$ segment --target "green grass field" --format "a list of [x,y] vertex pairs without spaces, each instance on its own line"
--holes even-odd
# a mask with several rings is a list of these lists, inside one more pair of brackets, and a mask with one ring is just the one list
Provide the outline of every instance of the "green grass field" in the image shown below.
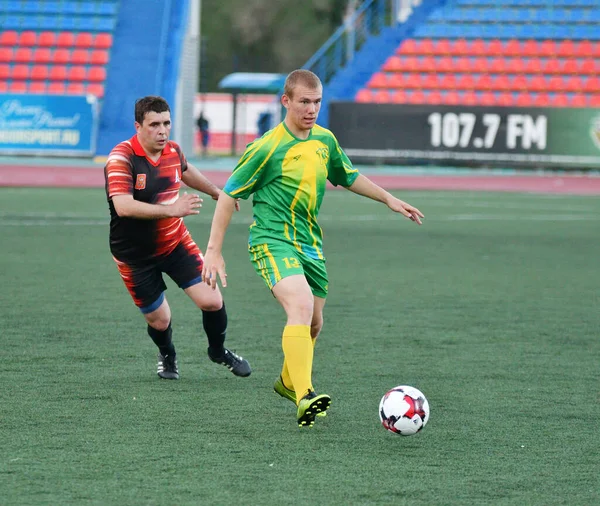
[[[373,203],[344,191],[328,193],[321,214],[331,284],[325,325],[314,360],[315,387],[333,397],[330,415],[304,431],[296,427],[294,407],[271,391],[282,360],[280,336],[285,316],[248,263],[245,247],[250,204],[235,216],[226,244],[229,280],[225,295],[230,317],[228,344],[250,360],[254,374],[245,380],[208,361],[199,310],[170,281],[168,291],[181,375],[180,382],[160,381],[155,374],[156,352],[141,316],[127,295],[108,250],[108,211],[102,190],[0,189],[1,348],[0,387],[0,505],[160,505],[165,504],[322,505],[592,505],[600,503],[600,420],[599,261],[600,203],[599,198],[458,192],[411,192],[399,194],[427,215],[421,228]],[[402,437],[387,433],[378,422],[377,406],[385,390],[400,384],[414,385],[426,394],[432,410],[429,424],[416,436]],[[207,198],[202,215],[185,219],[200,248],[204,248],[214,205]]]

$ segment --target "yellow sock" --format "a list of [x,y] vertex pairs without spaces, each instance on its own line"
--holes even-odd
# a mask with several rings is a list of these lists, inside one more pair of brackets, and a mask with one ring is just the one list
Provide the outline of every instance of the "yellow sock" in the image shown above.
[[[284,328],[282,339],[282,346],[285,358],[284,365],[284,369],[287,369],[289,379],[296,393],[297,402],[305,396],[309,390],[313,389],[311,380],[312,374],[313,350],[310,333],[310,326],[306,325],[289,325]],[[282,370],[282,379],[286,385],[286,380]]]
[[[289,374],[289,372],[285,358],[284,359],[281,374],[282,381],[285,387],[291,390],[294,390],[293,383]],[[317,338],[313,337],[311,338],[313,349],[315,348]]]

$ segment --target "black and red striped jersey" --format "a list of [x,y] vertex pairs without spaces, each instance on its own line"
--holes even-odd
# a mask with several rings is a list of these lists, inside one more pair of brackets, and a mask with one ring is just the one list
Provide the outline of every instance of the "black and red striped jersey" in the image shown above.
[[133,264],[168,255],[189,233],[182,218],[146,219],[119,217],[112,202],[113,197],[119,195],[132,195],[135,200],[152,204],[167,205],[176,201],[179,195],[182,173],[187,170],[187,161],[179,146],[174,142],[168,141],[159,159],[155,162],[148,158],[136,135],[130,139],[120,143],[110,152],[105,167],[105,186],[110,212],[110,251],[117,260]]

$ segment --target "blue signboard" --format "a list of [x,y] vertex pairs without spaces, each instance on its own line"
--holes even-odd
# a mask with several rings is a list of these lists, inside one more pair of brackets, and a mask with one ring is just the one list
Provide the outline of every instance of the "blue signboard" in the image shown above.
[[94,156],[96,149],[96,141],[98,122],[98,106],[96,96],[19,95],[15,94],[1,94],[0,99],[0,154],[37,154],[67,156]]

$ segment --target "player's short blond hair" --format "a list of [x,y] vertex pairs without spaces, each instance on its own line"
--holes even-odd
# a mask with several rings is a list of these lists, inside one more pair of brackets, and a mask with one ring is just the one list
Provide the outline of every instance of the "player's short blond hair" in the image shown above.
[[290,98],[292,98],[294,88],[299,85],[302,85],[310,89],[315,89],[322,88],[322,84],[318,76],[309,70],[303,69],[299,69],[291,72],[286,78],[284,86],[284,94]]

